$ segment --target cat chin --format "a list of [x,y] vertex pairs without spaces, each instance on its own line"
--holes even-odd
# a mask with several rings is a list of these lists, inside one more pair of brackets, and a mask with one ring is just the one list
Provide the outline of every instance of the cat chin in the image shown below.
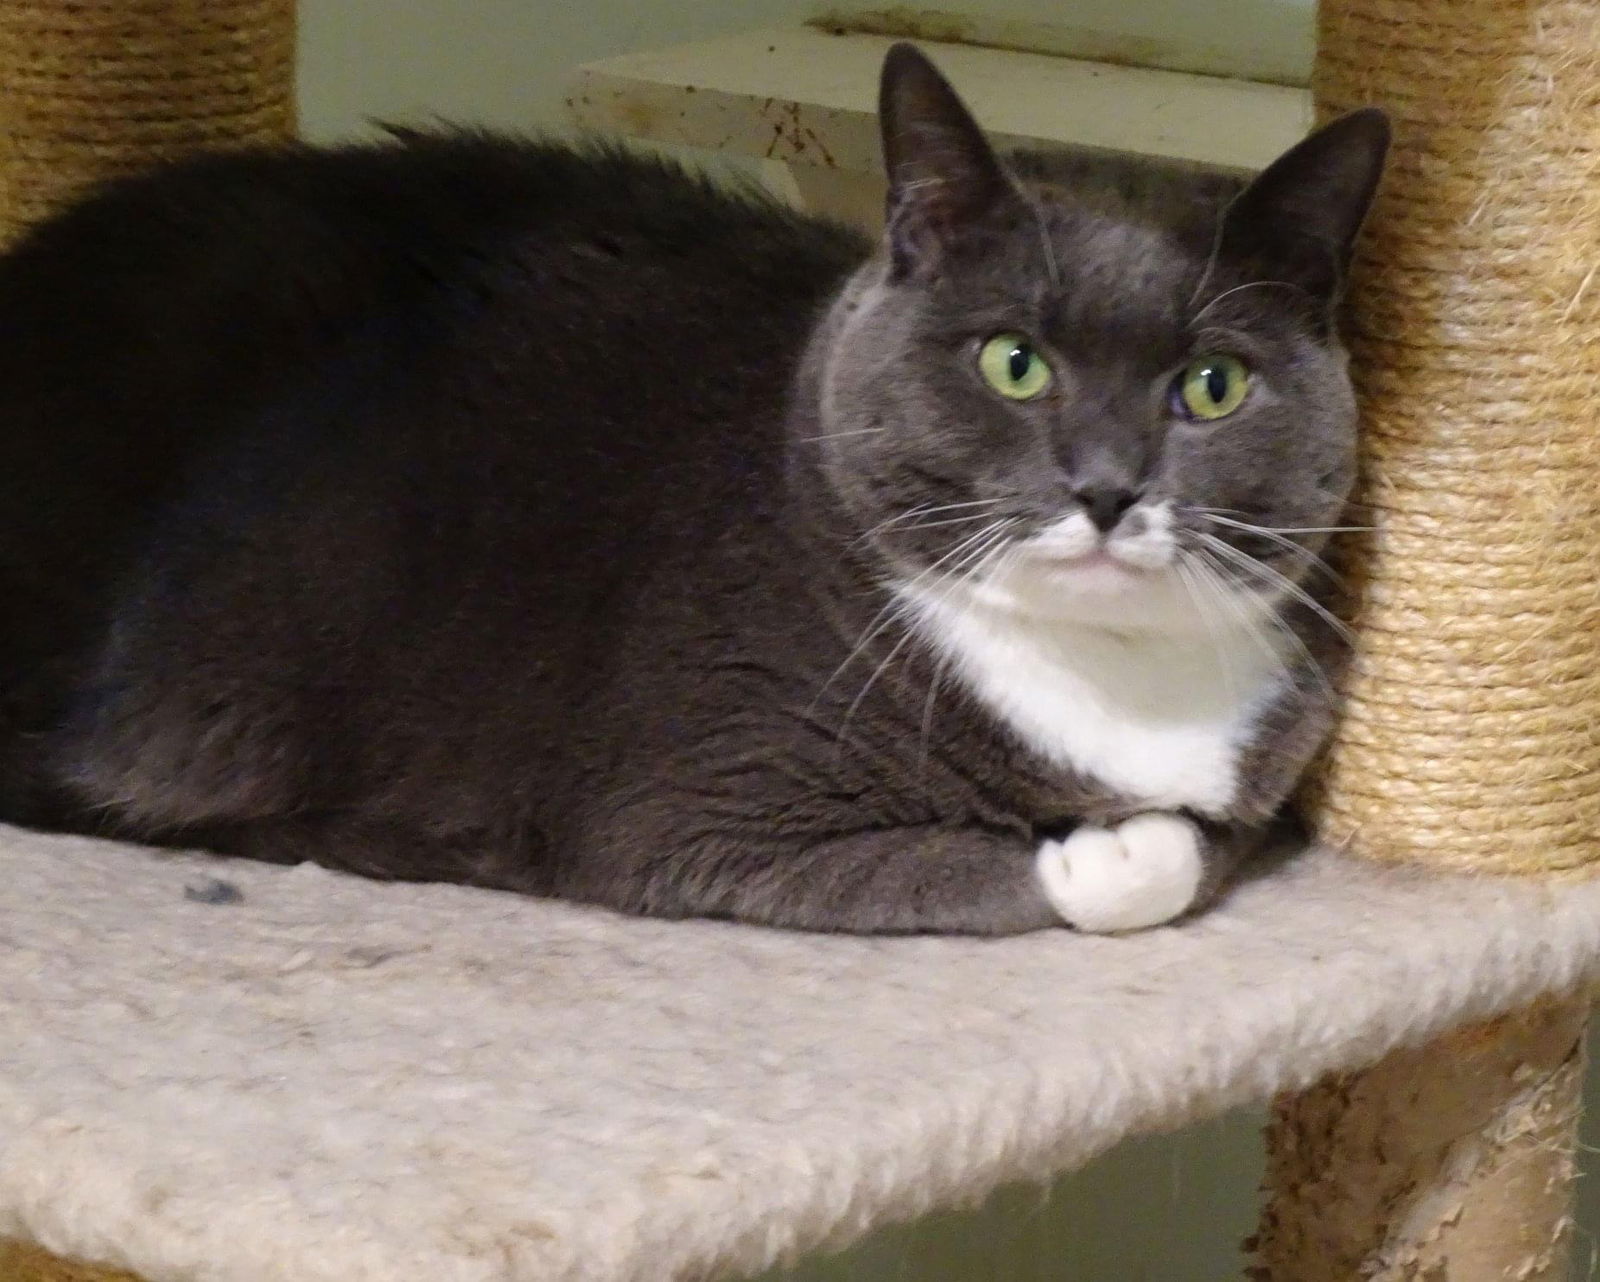
[[1203,632],[1204,626],[1181,582],[1171,570],[1146,571],[1129,567],[1099,556],[1083,563],[1036,563],[1012,567],[1005,575],[973,586],[968,595],[972,606],[985,613],[1012,618],[1019,622],[1063,628],[1086,627],[1115,631],[1181,635]]
[[[1146,569],[1102,550],[1071,558],[1023,553],[1004,562],[995,572],[973,581],[940,589],[949,603],[999,620],[1008,619],[1021,625],[1058,629],[1089,628],[1119,632],[1172,636],[1202,636],[1220,624],[1202,615],[1188,586],[1172,564]],[[1221,614],[1223,620],[1242,619],[1257,611],[1240,601]]]

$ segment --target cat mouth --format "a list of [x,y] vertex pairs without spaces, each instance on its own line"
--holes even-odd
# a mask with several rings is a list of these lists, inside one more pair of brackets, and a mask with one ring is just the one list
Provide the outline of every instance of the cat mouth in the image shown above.
[[1111,548],[1101,547],[1078,553],[1044,552],[1033,560],[1048,577],[1062,587],[1076,592],[1107,593],[1122,593],[1141,589],[1157,575],[1154,568],[1127,560]]
[[1076,574],[1121,575],[1137,578],[1149,577],[1157,567],[1151,565],[1144,559],[1135,559],[1126,552],[1111,545],[1104,545],[1078,552],[1040,549],[1033,558],[1052,570]]
[[1078,583],[1126,587],[1170,568],[1175,546],[1170,530],[1170,515],[1164,505],[1142,509],[1136,518],[1119,522],[1114,530],[1099,529],[1083,512],[1052,522],[1023,542],[1026,560],[1057,578],[1069,578]]

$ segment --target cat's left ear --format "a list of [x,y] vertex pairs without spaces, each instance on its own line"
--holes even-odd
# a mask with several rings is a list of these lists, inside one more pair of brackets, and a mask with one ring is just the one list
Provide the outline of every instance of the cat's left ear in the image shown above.
[[1264,170],[1231,204],[1224,219],[1223,250],[1267,259],[1270,269],[1322,297],[1333,297],[1341,286],[1358,235],[1372,203],[1381,178],[1391,136],[1388,119],[1380,109],[1368,108],[1345,114],[1307,137]]
[[894,269],[902,274],[933,262],[957,240],[966,226],[1002,201],[1014,198],[1018,191],[965,105],[929,59],[910,43],[895,43],[886,56],[880,84],[879,115],[888,185],[887,234]]

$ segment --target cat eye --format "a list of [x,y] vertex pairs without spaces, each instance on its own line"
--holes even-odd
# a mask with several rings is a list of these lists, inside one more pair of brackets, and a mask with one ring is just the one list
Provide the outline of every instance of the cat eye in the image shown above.
[[1002,395],[1015,400],[1034,399],[1048,388],[1052,380],[1051,368],[1024,336],[1016,333],[1002,333],[987,340],[980,351],[978,361],[980,372],[991,387]]
[[1173,410],[1185,418],[1204,421],[1218,420],[1235,412],[1243,402],[1250,386],[1250,375],[1245,365],[1234,357],[1222,354],[1210,354],[1191,361],[1180,373],[1173,386]]

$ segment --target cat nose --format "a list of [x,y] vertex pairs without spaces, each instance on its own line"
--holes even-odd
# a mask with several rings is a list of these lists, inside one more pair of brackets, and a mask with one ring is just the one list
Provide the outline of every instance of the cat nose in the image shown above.
[[1126,512],[1138,502],[1141,495],[1133,490],[1113,485],[1094,485],[1075,490],[1074,495],[1096,528],[1103,533],[1111,533]]

